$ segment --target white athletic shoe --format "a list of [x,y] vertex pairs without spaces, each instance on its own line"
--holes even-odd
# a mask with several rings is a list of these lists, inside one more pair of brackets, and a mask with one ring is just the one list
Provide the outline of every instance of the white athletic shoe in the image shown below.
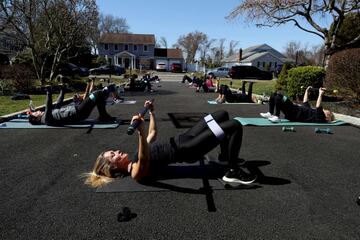
[[280,120],[278,116],[273,116],[269,118],[268,119],[272,122],[280,122]]
[[261,117],[266,118],[270,118],[274,116],[269,112],[265,113],[260,113]]

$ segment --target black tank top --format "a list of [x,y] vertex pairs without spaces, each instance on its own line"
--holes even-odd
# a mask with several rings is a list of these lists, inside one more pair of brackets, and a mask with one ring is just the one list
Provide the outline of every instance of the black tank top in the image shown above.
[[[169,142],[165,142],[159,143],[156,142],[149,145],[150,157],[150,171],[153,172],[153,170],[159,168],[157,167],[162,167],[172,163],[176,163],[176,155],[175,153],[176,151],[173,145]],[[137,162],[138,160],[138,153],[137,151],[134,155],[133,161],[131,162]]]

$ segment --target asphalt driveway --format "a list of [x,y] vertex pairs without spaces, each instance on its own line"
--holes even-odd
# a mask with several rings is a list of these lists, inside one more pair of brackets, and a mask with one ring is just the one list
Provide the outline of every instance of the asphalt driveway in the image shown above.
[[[354,202],[360,193],[360,130],[350,125],[330,127],[335,134],[316,134],[312,126],[296,127],[296,132],[282,132],[280,127],[244,127],[243,143],[240,156],[247,160],[260,177],[253,188],[231,190],[195,191],[177,190],[153,192],[98,193],[84,185],[80,175],[90,170],[96,157],[102,150],[116,148],[129,149],[130,153],[134,152],[136,145],[136,136],[126,135],[127,125],[122,125],[116,129],[0,129],[0,169],[1,183],[0,212],[1,218],[0,239],[360,239],[360,207]],[[212,112],[219,109],[226,109],[232,117],[258,117],[260,112],[267,111],[267,105],[210,105],[205,101],[216,97],[215,93],[199,93],[178,81],[163,81],[155,88],[156,92],[127,94],[126,99],[138,101],[133,105],[113,105],[108,108],[111,114],[128,121],[133,114],[140,110],[144,100],[154,96],[161,141],[184,130],[175,127],[167,113]],[[133,212],[131,221],[119,223],[118,216],[126,206]],[[96,109],[92,115],[97,115]]]

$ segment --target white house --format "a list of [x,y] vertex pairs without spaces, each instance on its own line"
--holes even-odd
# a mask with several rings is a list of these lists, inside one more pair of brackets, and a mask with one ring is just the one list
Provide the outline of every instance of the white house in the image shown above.
[[[287,58],[282,54],[273,48],[266,44],[254,46],[239,51],[238,53],[228,57],[224,59],[224,66],[229,67],[236,65],[243,65],[254,66],[262,70],[265,70],[265,66],[268,65],[270,71],[274,71],[278,69],[278,67],[283,65],[285,63],[292,63],[296,62],[292,59]],[[240,57],[242,59],[239,61]]]

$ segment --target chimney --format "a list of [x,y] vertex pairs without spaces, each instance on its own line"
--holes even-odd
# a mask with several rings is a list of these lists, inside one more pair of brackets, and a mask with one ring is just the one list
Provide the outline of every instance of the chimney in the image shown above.
[[242,48],[240,48],[239,51],[239,58],[238,61],[240,65],[242,58]]

